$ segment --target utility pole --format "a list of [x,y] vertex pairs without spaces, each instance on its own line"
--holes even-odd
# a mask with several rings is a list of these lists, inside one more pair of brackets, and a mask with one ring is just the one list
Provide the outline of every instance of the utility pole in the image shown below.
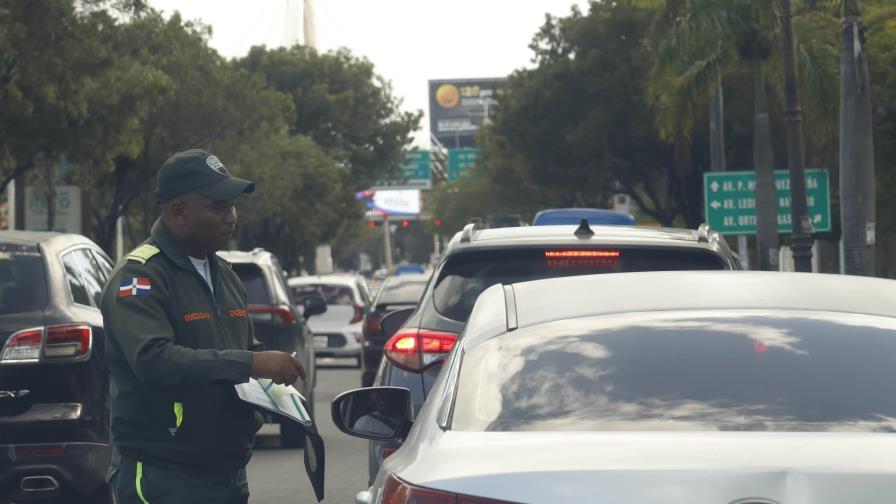
[[391,273],[393,265],[393,262],[391,246],[391,234],[390,223],[387,215],[384,215],[382,220],[383,224],[384,236],[384,258],[386,263],[386,267]]
[[843,270],[844,274],[873,276],[875,271],[875,185],[872,113],[868,64],[865,50],[864,29],[856,1],[844,1],[842,13],[842,48],[840,72],[841,85],[840,116],[840,147],[839,151],[842,245],[841,249]]
[[799,272],[812,272],[812,244],[812,227],[808,212],[805,184],[805,163],[803,142],[802,117],[799,94],[795,44],[793,25],[791,0],[779,0],[783,13],[782,27],[783,39],[783,53],[785,76],[785,116],[786,120],[788,160],[790,175],[792,233],[791,243],[794,260],[795,270]]

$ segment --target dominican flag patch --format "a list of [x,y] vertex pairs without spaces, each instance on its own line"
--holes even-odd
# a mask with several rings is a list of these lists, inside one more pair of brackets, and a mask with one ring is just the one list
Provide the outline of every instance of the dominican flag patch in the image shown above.
[[151,294],[151,280],[148,278],[132,278],[121,281],[119,291],[119,297],[140,296],[147,296]]

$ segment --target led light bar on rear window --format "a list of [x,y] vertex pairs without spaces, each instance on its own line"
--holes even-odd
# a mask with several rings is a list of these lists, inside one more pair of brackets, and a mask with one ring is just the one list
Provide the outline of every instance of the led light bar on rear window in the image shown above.
[[621,255],[621,250],[593,249],[574,249],[570,250],[546,250],[544,254],[546,266],[550,268],[613,268],[618,265]]
[[619,258],[622,253],[618,250],[549,250],[545,252],[545,258]]

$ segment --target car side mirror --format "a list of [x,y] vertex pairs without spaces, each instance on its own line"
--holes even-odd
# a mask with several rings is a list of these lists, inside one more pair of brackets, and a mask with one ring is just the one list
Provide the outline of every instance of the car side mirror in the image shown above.
[[406,308],[390,312],[383,317],[380,323],[380,326],[383,334],[387,340],[390,338],[401,328],[414,312],[417,308]]
[[323,314],[327,311],[327,302],[321,297],[313,295],[307,295],[302,300],[302,304],[304,308],[304,316],[306,320],[312,316]]
[[374,440],[402,441],[407,434],[413,422],[413,407],[410,390],[399,387],[372,387],[353,390],[340,394],[331,402],[331,412],[333,421],[337,428],[348,435]]

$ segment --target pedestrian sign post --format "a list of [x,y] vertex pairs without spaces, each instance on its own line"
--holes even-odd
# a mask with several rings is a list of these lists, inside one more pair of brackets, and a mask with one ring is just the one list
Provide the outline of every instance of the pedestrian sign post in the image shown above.
[[[756,234],[755,171],[735,171],[733,172],[708,172],[704,174],[704,196],[706,221],[715,230],[723,234],[737,235]],[[806,191],[809,216],[815,232],[831,231],[831,220],[829,174],[827,170],[817,169],[806,170]],[[790,180],[788,170],[776,170],[774,175],[777,209],[778,233],[792,233]]]

